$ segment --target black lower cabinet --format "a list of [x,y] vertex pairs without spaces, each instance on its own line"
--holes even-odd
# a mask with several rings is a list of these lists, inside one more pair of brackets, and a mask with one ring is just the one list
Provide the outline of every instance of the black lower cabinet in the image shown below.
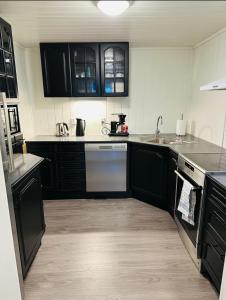
[[164,209],[168,209],[167,192],[168,166],[168,148],[164,147],[149,145],[135,144],[131,144],[130,161],[130,186],[134,197]]
[[43,208],[42,193],[41,188],[40,171],[38,166],[31,173],[26,176],[23,180],[12,187],[13,193],[14,208],[15,214],[16,223],[18,239],[23,277],[25,277],[36,254],[41,244],[41,239],[44,233],[45,229],[45,225]]
[[45,158],[44,162],[43,162],[40,170],[41,172],[41,179],[43,195],[43,199],[47,200],[52,198],[52,196],[56,189],[56,145],[55,143],[45,142],[26,142],[28,154],[29,153]]
[[176,176],[175,171],[177,168],[178,153],[177,155],[174,151],[170,151],[169,155],[168,168],[168,205],[169,211],[172,217],[174,214],[175,197],[176,187]]
[[57,158],[57,174],[58,188],[60,197],[64,196],[65,197],[75,197],[76,198],[80,196],[85,194],[86,190],[86,182],[85,160],[84,143],[77,143],[71,144],[65,143],[61,143],[58,145]]
[[206,181],[205,203],[204,220],[203,227],[202,260],[202,272],[208,276],[218,292],[220,291],[221,284],[224,264],[226,247],[226,191],[220,186],[214,182],[208,177]]
[[61,142],[57,143],[47,142],[27,142],[27,148],[28,152],[46,158],[41,168],[41,177],[43,188],[43,196],[45,200],[49,199],[53,199],[76,198],[85,197],[86,189],[85,157],[84,143],[72,142]]

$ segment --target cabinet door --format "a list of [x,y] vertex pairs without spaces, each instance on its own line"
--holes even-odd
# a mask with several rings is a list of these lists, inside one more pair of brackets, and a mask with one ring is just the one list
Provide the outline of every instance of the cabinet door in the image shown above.
[[170,153],[169,159],[168,178],[168,193],[169,211],[170,213],[173,217],[174,211],[175,200],[176,184],[176,176],[175,171],[177,168],[177,155],[173,153]]
[[168,205],[167,204],[167,174],[168,156],[167,151],[160,149],[154,148],[147,146],[142,146],[133,146],[131,156],[131,183],[132,191],[142,200],[146,201],[155,205],[166,209]]
[[123,96],[128,96],[128,89],[129,71],[128,73],[129,65],[129,47],[128,43],[101,43],[101,80],[102,96],[117,96],[115,97]]
[[7,85],[7,89],[6,96],[9,98],[16,98],[17,96],[17,83],[16,78],[12,77],[6,77]]
[[55,189],[55,182],[56,178],[55,173],[55,152],[54,145],[50,144],[42,143],[38,143],[34,142],[36,143],[27,143],[27,149],[28,153],[31,153],[39,156],[45,158],[45,160],[40,168],[41,174],[41,181],[43,189],[44,195],[45,197],[45,192],[52,191]]
[[81,97],[85,96],[87,97],[100,96],[100,86],[99,63],[99,44],[80,44],[74,43],[76,44],[70,44],[70,50],[72,82],[72,96]]
[[0,76],[0,92],[3,92],[7,94],[5,95],[8,95],[7,82],[6,76]]
[[34,175],[29,178],[25,185],[21,186],[19,190],[14,195],[14,200],[16,221],[18,237],[19,245],[20,249],[21,259],[23,274],[25,276],[32,261],[39,247],[41,242],[41,238],[44,231],[45,226],[44,219],[42,198],[41,189],[41,185],[39,177],[34,174]]
[[84,152],[62,152],[57,154],[57,161],[58,185],[60,190],[62,191],[66,191],[85,192],[85,157]]
[[11,26],[1,19],[0,20],[1,26],[1,30],[2,44],[1,46],[3,49],[12,53],[13,48],[12,43],[12,37]]
[[71,85],[69,63],[69,48],[68,44],[64,43],[46,43],[48,44],[42,43],[44,44],[40,44],[42,71],[43,78],[44,94],[45,97],[67,97],[71,96]]
[[6,93],[6,97],[9,98],[17,98],[17,92],[18,94],[17,86],[16,69],[14,56],[13,49],[13,41],[12,37],[11,26],[2,19],[0,17],[0,27],[1,31],[0,38],[1,36],[0,45],[1,48],[0,53],[0,91]]
[[208,230],[205,231],[203,250],[202,259],[202,265],[203,263],[205,269],[208,273],[212,281],[218,292],[220,291],[221,284],[224,265],[225,255],[225,249],[221,248],[221,247],[215,240]]

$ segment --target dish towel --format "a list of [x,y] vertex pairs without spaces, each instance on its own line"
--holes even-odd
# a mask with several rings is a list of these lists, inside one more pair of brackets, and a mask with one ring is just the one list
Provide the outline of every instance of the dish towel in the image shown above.
[[188,182],[189,181],[184,181],[180,199],[178,207],[178,212],[179,210],[182,214],[182,219],[190,224],[194,226],[195,225],[194,220],[195,216],[196,196],[196,192],[192,189],[194,189],[193,185]]

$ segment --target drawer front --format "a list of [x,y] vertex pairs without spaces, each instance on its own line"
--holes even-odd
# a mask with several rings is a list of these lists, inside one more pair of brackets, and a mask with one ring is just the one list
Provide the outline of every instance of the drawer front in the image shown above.
[[208,202],[206,208],[206,223],[207,227],[211,232],[211,234],[215,236],[213,237],[220,243],[222,248],[226,251],[226,211],[225,211],[218,206],[215,201],[212,200],[212,198],[208,198]]
[[57,158],[58,163],[58,167],[59,167],[61,172],[73,171],[75,169],[85,169],[85,156],[83,152],[79,152],[75,153],[64,153],[58,154],[58,160]]
[[208,195],[212,196],[213,199],[221,206],[226,208],[226,191],[220,187],[212,181],[208,183]]
[[38,155],[39,154],[47,152],[53,152],[54,150],[54,145],[55,147],[54,143],[50,143],[46,142],[47,143],[41,142],[42,143],[36,142],[29,142],[25,143],[27,144],[27,151],[30,153]]
[[219,292],[222,279],[223,269],[224,266],[225,252],[219,245],[207,230],[206,229],[204,240],[203,262],[217,289]]
[[57,148],[57,152],[84,152],[84,143],[80,143],[76,142],[76,143],[71,142],[68,142],[64,143],[58,143]]

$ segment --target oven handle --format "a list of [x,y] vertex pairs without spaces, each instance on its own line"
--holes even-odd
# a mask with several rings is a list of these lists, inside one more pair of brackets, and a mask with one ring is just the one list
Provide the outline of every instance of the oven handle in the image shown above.
[[[176,170],[174,171],[175,173],[181,180],[186,181],[188,181]],[[193,187],[192,190],[195,191],[200,190],[203,188],[200,186],[196,186],[198,187]]]

